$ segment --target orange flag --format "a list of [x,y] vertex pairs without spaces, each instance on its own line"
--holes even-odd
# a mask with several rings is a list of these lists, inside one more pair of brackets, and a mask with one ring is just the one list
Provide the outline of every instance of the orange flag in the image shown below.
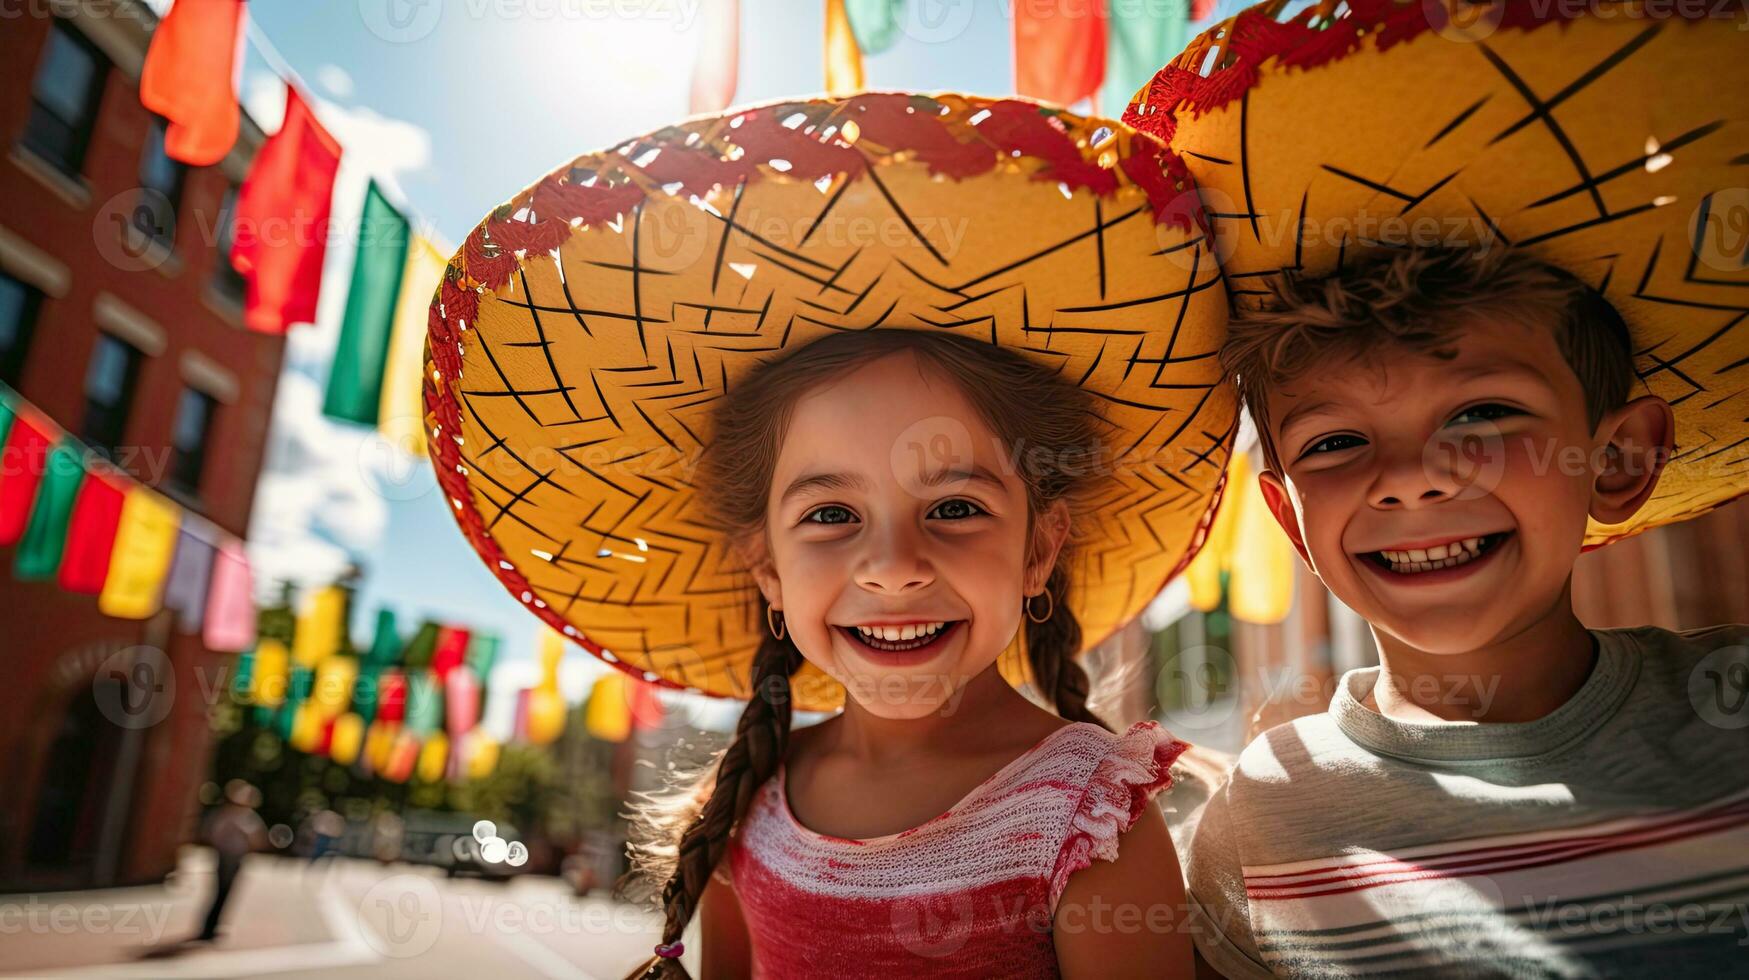
[[864,75],[861,54],[843,0],[827,0],[825,19],[825,40],[824,45],[826,89],[830,95],[846,95],[861,91],[864,86]]
[[1108,21],[1105,0],[1090,0],[1080,4],[1020,3],[1013,7],[1015,49],[1016,91],[1023,96],[1068,107],[1082,99],[1095,98],[1105,76]]
[[215,164],[227,154],[237,139],[240,113],[233,82],[239,36],[245,11],[243,0],[178,0],[156,28],[145,60],[139,88],[142,105],[168,120],[165,151],[172,158],[197,167]]
[[250,330],[283,334],[292,324],[314,322],[330,223],[333,187],[341,156],[341,145],[322,127],[295,87],[288,85],[285,115],[281,127],[261,148],[240,190],[234,214],[235,229],[231,261],[248,280],[245,321]]

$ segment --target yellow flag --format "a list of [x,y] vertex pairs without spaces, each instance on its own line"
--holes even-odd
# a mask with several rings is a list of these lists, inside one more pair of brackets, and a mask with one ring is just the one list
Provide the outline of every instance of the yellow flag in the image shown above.
[[632,725],[627,678],[618,669],[611,669],[593,684],[586,710],[585,721],[586,729],[591,736],[605,741],[622,742],[630,735]]
[[1256,480],[1248,479],[1239,500],[1231,547],[1229,590],[1229,612],[1237,619],[1264,625],[1279,623],[1288,615],[1293,601],[1295,566],[1299,559],[1290,540],[1270,511]]
[[487,777],[495,770],[502,746],[494,739],[477,728],[466,735],[469,745],[466,767],[469,778],[478,779]]
[[436,782],[443,779],[448,757],[448,739],[443,733],[439,732],[431,735],[421,748],[417,760],[417,772],[419,779],[425,782]]
[[283,703],[287,694],[289,654],[284,642],[274,639],[261,639],[255,648],[251,679],[251,693],[254,704],[273,707]]
[[441,281],[446,264],[446,254],[424,236],[414,233],[411,237],[400,287],[381,387],[378,429],[385,439],[421,457],[427,456],[423,401],[421,391],[424,341],[430,302]]
[[1245,487],[1253,481],[1248,456],[1244,451],[1232,452],[1221,501],[1202,548],[1192,560],[1185,573],[1192,606],[1202,612],[1212,611],[1219,606],[1222,597],[1220,573],[1229,566],[1233,530]]
[[350,765],[358,759],[364,738],[365,726],[361,716],[353,713],[347,713],[336,719],[330,741],[330,757],[336,762],[342,765]]
[[292,651],[294,662],[300,666],[314,668],[339,648],[341,621],[345,608],[345,592],[338,587],[330,586],[317,591],[312,596],[303,614],[298,617]]
[[358,666],[355,658],[342,655],[329,655],[322,660],[315,673],[314,683],[308,703],[313,704],[323,720],[333,719],[341,715],[351,704],[353,688],[358,672]]
[[825,71],[827,93],[836,96],[850,94],[864,89],[864,79],[861,52],[856,41],[843,0],[827,0],[825,19]]
[[180,521],[181,509],[159,494],[143,486],[135,485],[124,498],[108,572],[98,601],[99,609],[105,615],[127,619],[146,619],[160,610],[164,583],[169,569]]

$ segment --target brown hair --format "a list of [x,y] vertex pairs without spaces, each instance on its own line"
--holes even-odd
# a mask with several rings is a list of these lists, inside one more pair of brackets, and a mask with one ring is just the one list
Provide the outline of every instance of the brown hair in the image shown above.
[[[1088,709],[1089,678],[1075,657],[1081,645],[1081,628],[1066,604],[1068,559],[1086,522],[1075,519],[1098,497],[1080,453],[1096,454],[1103,420],[1093,395],[1013,351],[964,335],[895,328],[835,333],[761,364],[733,387],[713,413],[714,430],[702,455],[696,482],[705,523],[734,543],[765,533],[767,500],[778,454],[793,408],[801,396],[883,356],[901,352],[915,353],[921,367],[958,385],[1005,447],[1041,448],[1017,468],[1027,490],[1029,547],[1037,514],[1058,498],[1070,505],[1071,531],[1045,586],[1054,601],[1054,613],[1043,623],[1023,621],[1032,686],[1066,719],[1108,726]],[[790,638],[778,639],[767,631],[753,661],[751,696],[732,741],[701,779],[646,808],[632,849],[633,867],[620,884],[652,884],[659,879],[666,918],[662,942],[670,945],[681,938],[711,874],[726,853],[730,833],[756,791],[776,770],[787,750],[791,716],[790,679],[804,661]],[[686,977],[678,959],[651,958],[633,976]],[[756,622],[764,623],[768,604],[758,595]]]
[[1236,386],[1255,423],[1269,468],[1282,472],[1267,413],[1267,394],[1318,366],[1373,358],[1388,350],[1408,350],[1448,358],[1456,355],[1438,348],[1448,345],[1475,318],[1498,317],[1553,329],[1560,350],[1586,393],[1589,424],[1594,430],[1604,413],[1625,403],[1635,376],[1629,331],[1616,310],[1599,293],[1564,270],[1505,248],[1478,250],[1449,247],[1412,247],[1369,256],[1337,274],[1309,278],[1290,270],[1269,278],[1269,293],[1256,308],[1237,311],[1220,354],[1221,368]]

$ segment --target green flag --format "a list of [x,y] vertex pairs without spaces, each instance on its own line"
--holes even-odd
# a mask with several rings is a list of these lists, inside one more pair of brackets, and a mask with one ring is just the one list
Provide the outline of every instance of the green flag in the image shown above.
[[77,443],[70,439],[64,439],[55,445],[48,455],[27,526],[15,556],[14,576],[22,581],[41,581],[56,577],[63,556],[71,510],[85,476],[85,472]]
[[1187,43],[1190,0],[1107,0],[1108,18],[1108,49],[1105,81],[1101,89],[1099,107],[1102,114],[1115,118],[1121,116],[1133,95],[1168,61],[1178,55]]
[[878,54],[890,48],[896,41],[900,32],[900,21],[905,0],[846,0],[845,9],[854,36],[863,55]]
[[384,197],[374,180],[367,189],[354,268],[336,356],[330,374],[323,411],[327,416],[373,426],[378,423],[382,383],[409,240],[409,223]]

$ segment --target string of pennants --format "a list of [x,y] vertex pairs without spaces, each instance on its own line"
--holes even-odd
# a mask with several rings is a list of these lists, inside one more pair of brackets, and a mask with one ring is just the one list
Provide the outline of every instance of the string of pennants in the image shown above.
[[256,624],[252,572],[242,541],[135,479],[53,422],[46,414],[7,386],[0,386],[0,490],[0,547],[16,546],[11,573],[19,581],[54,582],[65,591],[96,596],[99,610],[107,616],[143,621],[169,609],[180,632],[201,634],[206,647],[217,652],[236,652],[255,640]]
[[[414,778],[427,782],[484,778],[496,768],[504,743],[549,745],[561,736],[572,708],[561,689],[559,669],[565,647],[562,637],[550,631],[542,635],[533,683],[518,684],[518,664],[499,664],[499,638],[464,627],[425,621],[403,639],[394,610],[379,609],[370,644],[359,653],[347,642],[349,594],[340,586],[315,590],[298,617],[291,641],[265,637],[240,657],[230,690],[234,702],[253,711],[256,723],[275,729],[293,751],[329,757],[339,764],[398,783]],[[590,736],[609,741],[624,741],[635,731],[660,725],[664,712],[652,686],[608,670],[590,686],[583,718]]]

